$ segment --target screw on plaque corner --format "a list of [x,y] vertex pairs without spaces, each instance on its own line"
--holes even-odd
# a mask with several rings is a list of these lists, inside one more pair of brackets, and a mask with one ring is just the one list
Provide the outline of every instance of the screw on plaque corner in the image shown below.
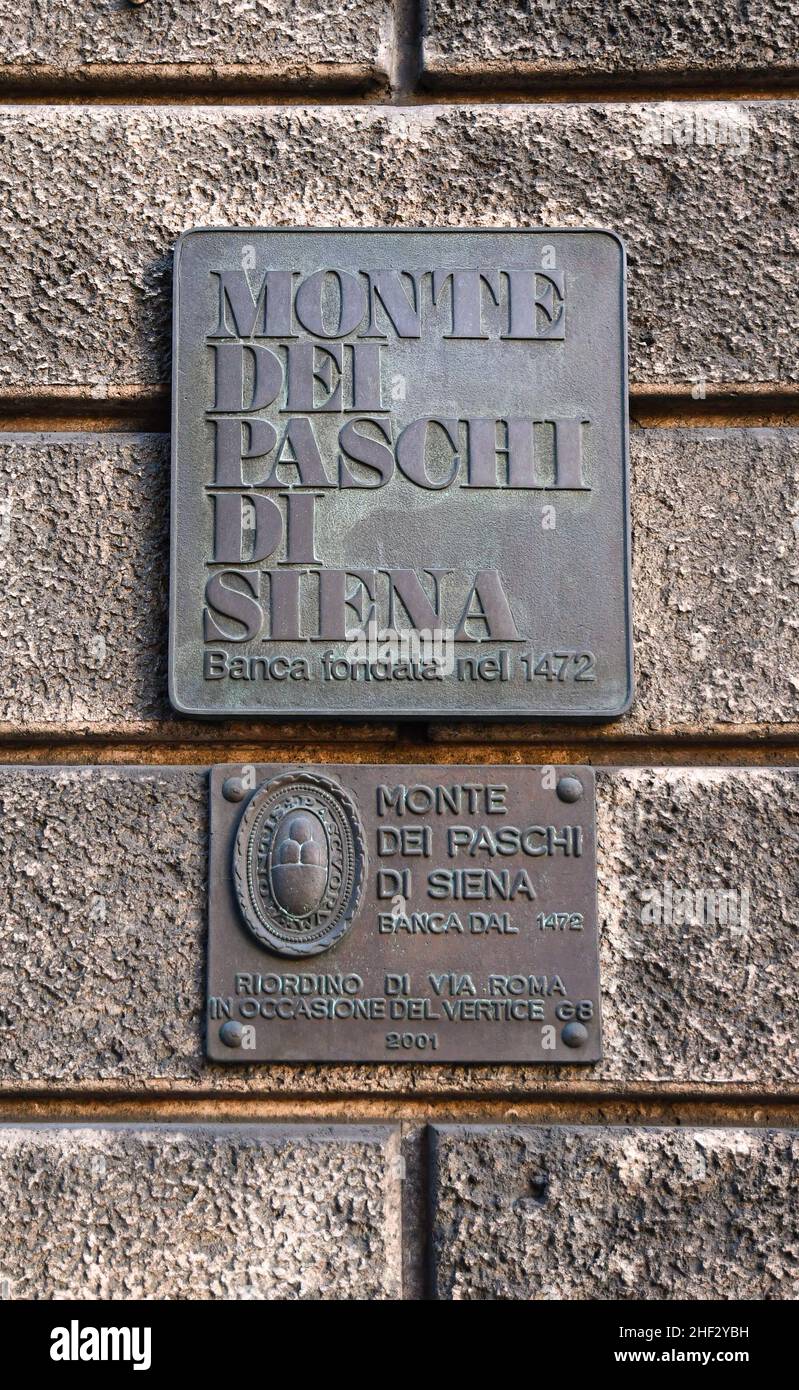
[[242,777],[232,776],[226,779],[222,787],[222,794],[228,801],[235,802],[239,802],[244,799],[247,792],[247,787]]
[[556,795],[564,802],[573,803],[580,799],[583,794],[583,786],[580,780],[571,774],[560,778],[556,787]]
[[240,1022],[233,1020],[228,1020],[220,1027],[219,1034],[220,1040],[227,1046],[233,1048],[240,1048],[244,1040],[244,1027]]
[[578,1021],[571,1021],[565,1025],[561,1032],[561,1039],[564,1044],[571,1048],[577,1048],[582,1046],[588,1041],[588,1032],[584,1025]]

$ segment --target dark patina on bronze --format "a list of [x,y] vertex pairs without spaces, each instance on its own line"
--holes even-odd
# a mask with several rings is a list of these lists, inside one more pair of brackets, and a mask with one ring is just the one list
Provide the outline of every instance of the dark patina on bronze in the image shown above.
[[274,230],[210,228],[185,233],[176,250],[174,298],[170,698],[178,712],[202,716],[613,717],[626,710],[631,697],[625,280],[624,246],[613,232],[589,229]]
[[590,768],[348,766],[335,768],[240,765],[212,769],[207,1032],[207,1055],[218,1062],[594,1062],[601,1052],[597,942],[594,779]]

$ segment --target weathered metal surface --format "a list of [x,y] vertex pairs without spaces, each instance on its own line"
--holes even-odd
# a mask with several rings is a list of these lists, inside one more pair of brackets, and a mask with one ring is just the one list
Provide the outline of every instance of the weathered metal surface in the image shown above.
[[614,716],[626,709],[631,695],[624,249],[616,235],[603,231],[339,231],[202,229],[185,234],[178,245],[175,276],[170,693],[177,711],[198,715]]
[[596,911],[594,774],[589,768],[349,766],[292,768],[282,765],[215,767],[210,780],[211,814],[207,1052],[214,1061],[508,1062],[591,1063],[601,1057]]

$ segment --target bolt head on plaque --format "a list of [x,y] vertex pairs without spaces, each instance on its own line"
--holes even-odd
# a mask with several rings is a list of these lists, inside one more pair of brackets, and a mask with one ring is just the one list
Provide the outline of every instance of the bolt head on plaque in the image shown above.
[[557,784],[556,791],[560,800],[567,803],[573,803],[579,800],[583,792],[583,788],[579,779],[573,776],[564,776],[559,779]]
[[244,1034],[244,1025],[235,1020],[227,1020],[219,1029],[220,1040],[227,1046],[231,1048],[241,1048]]
[[584,1025],[578,1021],[573,1021],[566,1024],[562,1030],[561,1037],[565,1045],[571,1048],[575,1048],[582,1047],[588,1040],[588,1031]]
[[233,872],[239,906],[247,928],[266,949],[288,957],[312,956],[326,951],[347,933],[357,912],[366,865],[365,847],[358,810],[353,798],[333,779],[310,773],[296,772],[274,777],[254,794],[243,813],[234,847]]

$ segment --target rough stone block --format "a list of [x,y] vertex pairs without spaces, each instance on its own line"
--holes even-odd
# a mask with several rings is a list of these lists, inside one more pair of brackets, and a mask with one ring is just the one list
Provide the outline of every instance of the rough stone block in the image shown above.
[[799,8],[794,0],[755,0],[744,7],[719,7],[705,0],[686,6],[661,6],[653,0],[633,0],[621,10],[592,0],[570,0],[565,4],[553,4],[551,0],[485,0],[478,6],[465,6],[458,0],[426,0],[423,71],[427,84],[461,86],[476,83],[517,84],[532,78],[563,78],[682,73],[796,71],[799,42]]
[[0,435],[0,489],[5,527],[4,581],[0,605],[0,645],[3,667],[10,677],[3,684],[0,723],[9,732],[47,727],[120,726],[151,721],[167,713],[165,644],[168,586],[169,468],[168,439],[154,435],[62,434]]
[[592,1067],[482,1066],[212,1066],[203,1061],[204,964],[206,933],[207,796],[205,772],[189,768],[6,768],[0,772],[0,1090],[17,1091],[142,1089],[297,1094],[373,1093],[552,1094],[553,1089],[613,1094],[754,1092],[777,1097],[795,1092],[799,1079],[796,1043],[799,967],[795,945],[799,919],[794,873],[799,854],[799,772],[773,770],[598,770],[598,876],[604,1060]]
[[[177,718],[169,708],[166,687],[169,441],[158,434],[0,434],[0,538],[4,535],[4,585],[0,597],[0,660],[7,675],[0,700],[0,734],[154,736],[185,740],[218,737],[220,725]],[[629,715],[604,728],[606,737],[712,735],[743,727],[763,730],[798,723],[796,525],[799,518],[799,430],[651,430],[632,433],[636,698]],[[394,737],[394,725],[296,721],[259,727],[272,740],[351,738],[376,742]],[[515,722],[485,725],[434,725],[436,740],[526,740],[548,726]],[[220,727],[246,737],[254,727],[249,721]]]
[[433,1127],[433,1255],[437,1295],[440,1299],[525,1300],[795,1300],[799,1294],[799,1219],[793,1195],[799,1174],[799,1135],[794,1131],[723,1129],[538,1128],[509,1126]]
[[700,733],[713,726],[796,723],[799,718],[799,568],[797,564],[797,532],[799,528],[799,430],[643,430],[633,435],[633,581],[634,644],[637,669],[637,700],[628,722],[628,732],[654,734],[664,729]]
[[4,558],[4,580],[0,600],[0,660],[6,673],[0,697],[0,736],[153,735],[176,740],[217,739],[221,734],[260,735],[275,742],[339,738],[382,742],[395,736],[394,725],[327,721],[199,723],[174,717],[167,696],[169,441],[164,435],[54,433],[0,434],[0,543]]
[[13,1299],[192,1299],[386,1299],[400,1296],[400,1166],[397,1134],[385,1127],[240,1126],[52,1127],[0,1126],[0,1188],[4,1218],[0,1224],[0,1271]]
[[99,397],[110,388],[168,380],[171,252],[178,234],[197,225],[607,225],[623,235],[629,250],[631,379],[652,385],[694,382],[784,385],[798,380],[799,346],[790,324],[793,287],[790,247],[797,247],[796,218],[786,192],[799,121],[796,101],[736,103],[745,142],[720,147],[703,138],[708,106],[680,102],[679,119],[690,126],[678,142],[662,138],[674,108],[648,104],[269,108],[145,106],[16,106],[0,112],[0,234],[8,248],[0,280],[0,331],[10,350],[3,356],[0,387],[13,393],[39,386],[89,386]]
[[122,82],[153,74],[163,85],[188,80],[211,82],[216,88],[226,81],[241,93],[254,81],[282,89],[330,86],[352,91],[386,81],[392,33],[392,4],[387,0],[292,0],[290,7],[278,0],[254,0],[243,6],[226,0],[205,0],[187,5],[177,0],[158,0],[157,4],[135,5],[126,0],[86,0],[78,7],[65,0],[26,0],[21,4],[0,0],[0,27],[4,36],[0,65],[0,88],[21,78],[31,82],[46,80],[69,90],[74,83]]

